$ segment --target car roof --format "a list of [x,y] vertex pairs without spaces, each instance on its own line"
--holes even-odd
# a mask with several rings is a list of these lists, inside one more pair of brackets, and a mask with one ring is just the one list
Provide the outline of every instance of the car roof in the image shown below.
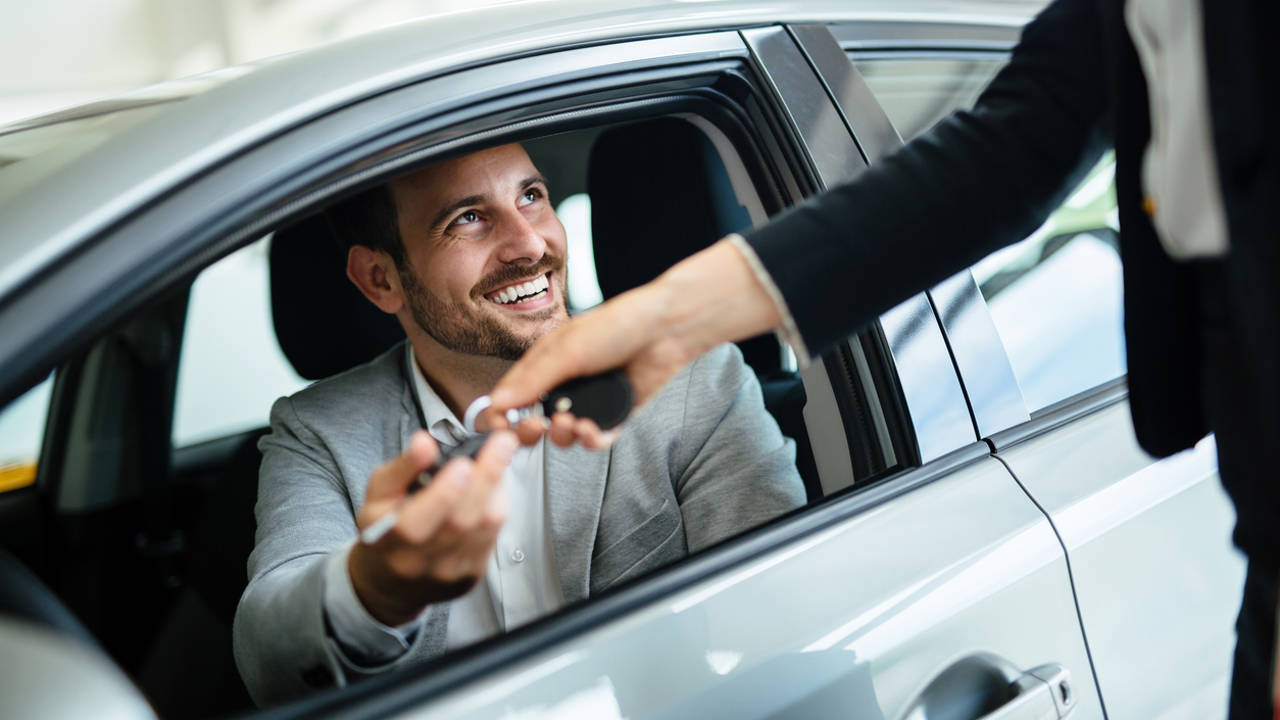
[[308,120],[386,89],[412,83],[453,69],[552,48],[675,33],[801,22],[910,21],[1019,26],[1046,3],[1042,0],[538,0],[505,3],[427,16],[324,46],[141,90],[125,97],[0,127],[0,141],[17,133],[117,110],[124,116],[147,108],[147,116],[65,165],[6,195],[4,168],[0,165],[0,220],[7,229],[0,239],[0,300],[58,257],[152,198],[218,160]]

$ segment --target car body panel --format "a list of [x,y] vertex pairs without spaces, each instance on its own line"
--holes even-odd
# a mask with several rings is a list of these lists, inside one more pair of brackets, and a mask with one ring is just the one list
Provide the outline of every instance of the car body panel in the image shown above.
[[1217,476],[1215,444],[1210,436],[1189,451],[1155,461],[1138,446],[1125,400],[1000,450],[998,454],[1049,515],[1067,550],[1081,615],[1106,706],[1112,717],[1201,718],[1222,716],[1225,712],[1234,639],[1233,627],[1245,574],[1243,556],[1231,546],[1231,533],[1236,514]]
[[[1048,523],[999,463],[987,458],[765,555],[470,684],[452,690],[425,707],[401,713],[400,718],[490,717],[549,718],[814,717],[902,718],[942,671],[969,657],[985,657],[1010,675],[1052,662],[1069,669],[1077,690],[1076,719],[1103,717],[1078,628],[1062,551]],[[813,592],[814,578],[821,578],[822,592]]]
[[[1021,289],[1036,293],[1037,302],[1013,293],[996,298],[1005,305],[1017,298],[1028,308],[1016,324],[998,326],[971,273],[966,269],[929,291],[960,375],[977,429],[1054,524],[1070,562],[1078,606],[1104,704],[1112,717],[1212,717],[1224,715],[1234,637],[1232,628],[1244,575],[1242,560],[1229,541],[1235,513],[1217,477],[1212,438],[1175,457],[1157,461],[1137,446],[1122,377],[1046,408],[1028,407],[1010,359],[1008,344],[1027,334],[1029,342],[1050,347],[1036,373],[1066,375],[1067,366],[1090,363],[1111,344],[1091,341],[1118,324],[1113,307],[1101,301],[1072,299],[1071,323],[1035,325],[1065,296],[1063,283],[1032,283]],[[1113,269],[1104,262],[1072,265],[1072,277],[1109,276]],[[902,53],[902,58],[942,57],[928,50]],[[1097,217],[1086,222],[1086,229],[1105,223]],[[1106,181],[1106,163],[1094,176]],[[999,331],[1021,333],[1003,339]],[[975,43],[979,53],[992,49]]]

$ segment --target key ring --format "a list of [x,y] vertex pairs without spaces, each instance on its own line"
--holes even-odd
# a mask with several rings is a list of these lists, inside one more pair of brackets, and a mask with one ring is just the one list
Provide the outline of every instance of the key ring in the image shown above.
[[[471,433],[479,433],[475,423],[480,415],[492,405],[491,397],[486,394],[478,397],[470,404],[465,412],[463,422],[464,429]],[[540,416],[545,416],[545,412],[539,403],[525,408],[511,408],[506,411],[505,417],[509,425],[513,427],[526,417],[535,415]]]

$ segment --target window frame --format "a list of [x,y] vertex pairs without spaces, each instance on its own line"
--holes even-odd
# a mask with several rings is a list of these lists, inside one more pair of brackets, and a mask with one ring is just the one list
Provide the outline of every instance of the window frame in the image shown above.
[[[546,91],[544,112],[571,112],[567,98],[579,98],[591,91],[631,93],[643,82],[665,83],[669,94],[682,79],[746,67],[745,80],[762,93],[744,125],[760,165],[770,170],[754,184],[774,187],[784,203],[821,188],[849,170],[860,149],[849,129],[815,138],[803,112],[840,115],[806,62],[803,45],[784,27],[632,41],[618,45],[644,45],[645,58],[627,57],[609,69],[616,45],[559,51],[574,58],[554,73],[536,69],[538,57],[522,59],[546,85],[516,90],[507,62],[480,67],[397,89],[335,112],[224,163],[134,211],[125,221],[96,237],[0,313],[0,328],[24,330],[14,337],[45,340],[31,359],[0,358],[0,367],[14,363],[27,374],[70,355],[153,300],[191,280],[198,271],[278,225],[332,199],[439,156],[446,142],[455,153],[496,138],[519,139],[521,116]],[[582,606],[571,608],[443,660],[278,709],[279,716],[305,716],[316,712],[370,714],[419,703],[685,588],[804,538],[987,456],[986,445],[962,438],[923,457],[900,454],[908,466],[925,459],[930,464],[901,474],[902,464],[887,469],[893,478],[796,512]],[[896,331],[878,325],[857,338],[838,358],[815,363],[810,373],[822,372],[827,381],[828,425],[842,432],[849,424],[836,398],[848,399],[849,369],[840,365],[860,351],[866,356],[855,371],[908,406],[912,396],[892,386],[904,364],[892,342]],[[443,110],[424,109],[416,99],[441,87],[462,87],[474,80],[473,72],[490,75],[494,83]],[[14,319],[43,302],[47,307],[34,317],[75,319],[54,329]],[[900,323],[924,325],[924,332],[940,333],[930,310],[922,317],[918,304]],[[600,106],[579,118],[596,124],[611,108]],[[808,81],[798,88],[782,74]],[[528,125],[524,130],[541,132],[546,126]],[[428,152],[413,155],[415,142]],[[918,407],[907,407],[919,424]],[[937,359],[937,345],[927,349]]]

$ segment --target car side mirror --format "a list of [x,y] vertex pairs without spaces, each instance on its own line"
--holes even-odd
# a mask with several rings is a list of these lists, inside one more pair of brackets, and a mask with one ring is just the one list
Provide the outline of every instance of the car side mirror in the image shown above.
[[0,697],[4,697],[5,711],[15,717],[91,717],[115,720],[155,720],[156,715],[141,693],[123,673],[99,650],[36,624],[7,617],[0,617],[0,646],[5,648],[0,666]]

